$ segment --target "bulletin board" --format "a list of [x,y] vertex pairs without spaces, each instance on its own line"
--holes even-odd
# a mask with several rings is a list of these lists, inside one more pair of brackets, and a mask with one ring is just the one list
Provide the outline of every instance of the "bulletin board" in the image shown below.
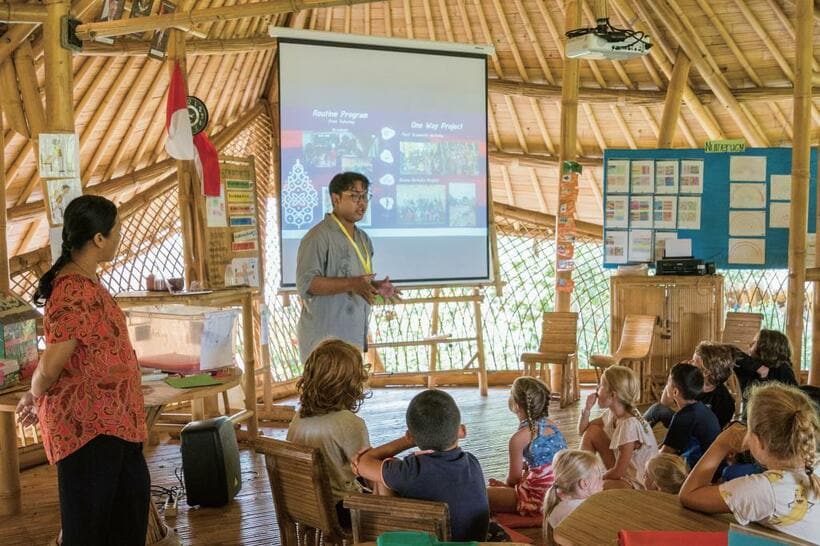
[[[604,150],[604,267],[612,268],[624,264],[653,263],[662,256],[663,242],[667,238],[692,239],[692,256],[714,264],[719,268],[738,269],[787,268],[791,182],[791,148],[750,148],[743,152],[710,153],[697,149]],[[809,220],[809,251],[814,253],[817,179],[817,150],[812,148],[810,163]]]
[[261,254],[262,250],[259,226],[259,213],[257,188],[253,158],[220,157],[221,188],[219,197],[203,196],[204,225],[205,263],[208,287],[214,289],[244,285],[258,288],[264,285]]

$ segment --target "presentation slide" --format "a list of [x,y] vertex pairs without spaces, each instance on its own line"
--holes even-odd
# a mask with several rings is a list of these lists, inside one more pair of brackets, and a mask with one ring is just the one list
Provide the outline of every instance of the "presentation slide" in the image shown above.
[[371,237],[374,245],[374,274],[403,283],[426,283],[489,280],[490,274],[487,209],[486,57],[280,40],[281,190],[280,204],[282,287],[295,286],[296,257],[300,239],[332,209],[327,185],[336,173],[353,170],[369,178],[372,196],[365,218],[357,224]]

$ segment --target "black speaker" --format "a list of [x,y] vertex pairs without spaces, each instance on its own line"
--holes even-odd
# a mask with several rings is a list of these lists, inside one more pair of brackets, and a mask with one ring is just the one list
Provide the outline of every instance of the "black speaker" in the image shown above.
[[199,505],[210,507],[224,506],[234,497],[241,488],[241,468],[238,447],[233,423],[226,417],[222,416],[206,420],[190,422],[181,431],[181,448],[187,504],[191,506]]

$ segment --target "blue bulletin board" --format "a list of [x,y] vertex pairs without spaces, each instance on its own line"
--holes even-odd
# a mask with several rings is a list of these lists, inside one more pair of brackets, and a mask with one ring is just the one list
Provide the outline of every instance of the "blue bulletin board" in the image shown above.
[[[604,152],[604,266],[610,268],[623,264],[652,263],[662,255],[663,240],[667,238],[692,239],[692,256],[713,263],[719,268],[752,269],[787,268],[791,179],[791,148],[751,148],[739,153],[707,153],[700,149],[610,150]],[[817,149],[811,149],[808,233],[815,234],[817,159]]]

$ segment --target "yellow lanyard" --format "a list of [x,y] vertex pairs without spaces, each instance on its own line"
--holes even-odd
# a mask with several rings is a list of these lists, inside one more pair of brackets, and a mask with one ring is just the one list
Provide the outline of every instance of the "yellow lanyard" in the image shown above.
[[331,212],[331,216],[340,228],[353,247],[364,270],[367,275],[372,274],[371,258],[365,247],[363,254],[358,244],[354,240],[337,217]]

